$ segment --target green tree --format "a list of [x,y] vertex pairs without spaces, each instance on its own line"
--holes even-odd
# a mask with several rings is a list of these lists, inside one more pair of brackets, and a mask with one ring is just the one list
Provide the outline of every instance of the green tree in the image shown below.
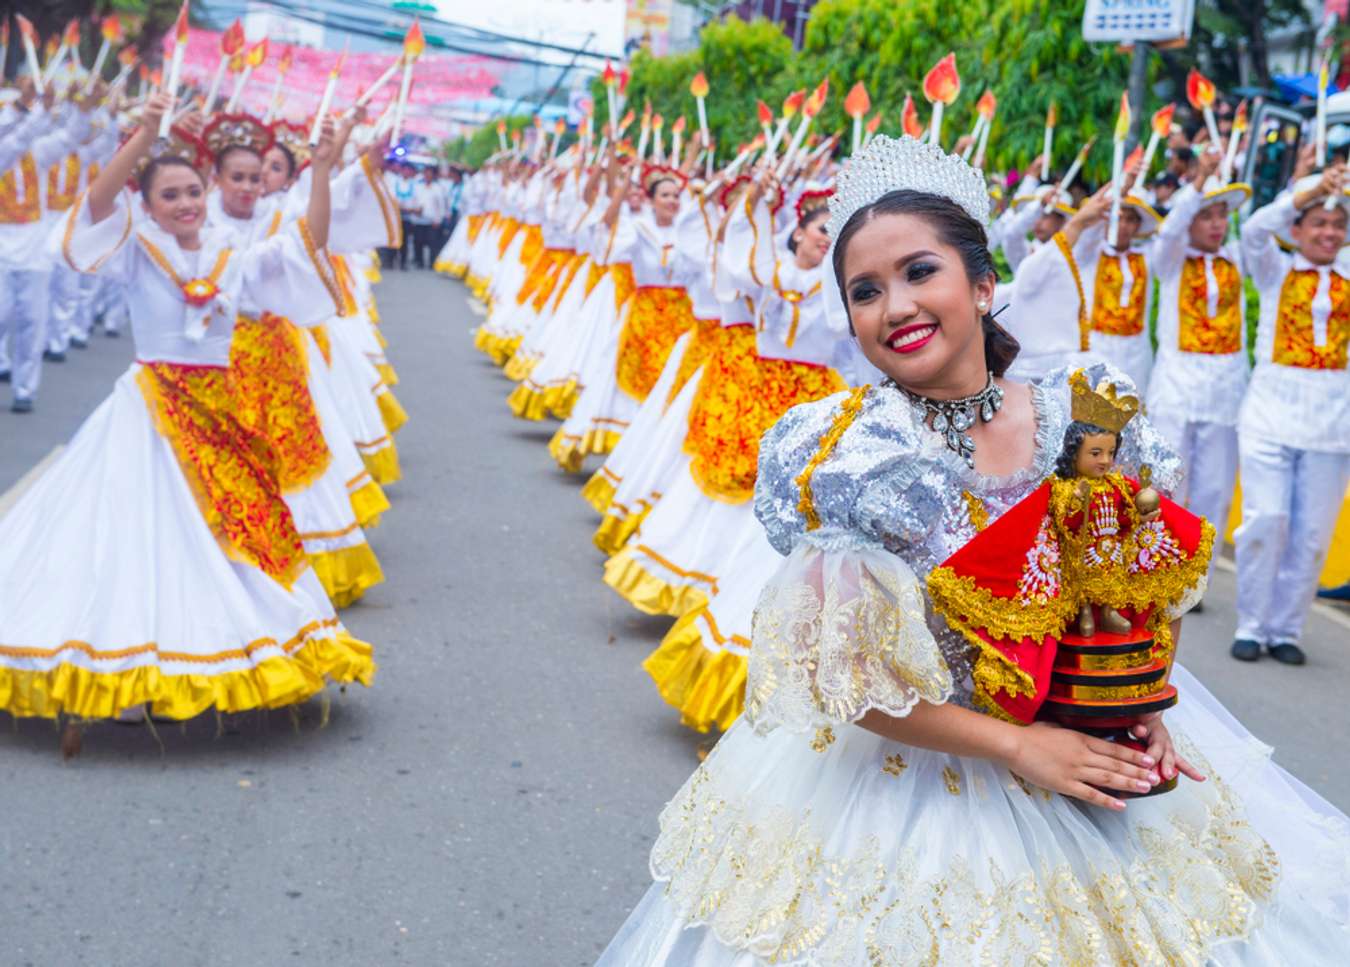
[[[471,135],[453,140],[445,145],[444,156],[448,162],[474,168],[478,168],[490,157],[499,150],[500,145],[497,133],[497,122],[495,121],[480,128]],[[529,115],[517,115],[506,118],[508,145],[513,132],[533,126],[533,117]]]

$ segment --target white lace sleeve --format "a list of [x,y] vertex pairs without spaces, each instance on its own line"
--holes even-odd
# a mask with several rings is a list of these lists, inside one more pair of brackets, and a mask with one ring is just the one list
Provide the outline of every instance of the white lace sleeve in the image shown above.
[[854,722],[872,708],[902,718],[920,699],[939,705],[952,694],[952,676],[926,623],[924,590],[912,570],[898,557],[879,548],[828,552],[802,542],[791,552],[762,592],[754,617],[747,686],[746,715],[760,734],[779,728],[806,733],[830,725]]

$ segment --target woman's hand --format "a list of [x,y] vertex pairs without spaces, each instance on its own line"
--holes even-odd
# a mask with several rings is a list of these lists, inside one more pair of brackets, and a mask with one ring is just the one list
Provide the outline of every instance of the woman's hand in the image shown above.
[[1148,742],[1147,754],[1160,764],[1159,770],[1164,779],[1171,780],[1179,773],[1197,782],[1204,782],[1206,777],[1186,760],[1177,754],[1170,732],[1163,723],[1163,712],[1156,712],[1141,717],[1141,723],[1131,729],[1131,733],[1136,739]]
[[319,140],[313,151],[311,158],[311,164],[316,176],[321,172],[326,172],[330,171],[335,161],[338,148],[337,143],[337,131],[331,116],[326,116],[320,126]]
[[141,116],[141,126],[138,135],[146,136],[153,141],[156,137],[163,117],[172,111],[174,104],[174,98],[166,92],[160,91],[151,96],[146,103]]
[[1100,806],[1118,811],[1125,809],[1125,803],[1101,790],[1111,789],[1138,794],[1148,792],[1161,781],[1155,769],[1157,758],[1122,745],[1112,743],[1048,723],[1038,722],[1020,729],[1015,751],[1004,764],[1012,771],[1035,785]]

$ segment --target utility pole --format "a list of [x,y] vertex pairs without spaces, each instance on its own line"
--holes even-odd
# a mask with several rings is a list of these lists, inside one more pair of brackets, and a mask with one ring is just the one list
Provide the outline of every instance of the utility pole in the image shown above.
[[1132,126],[1126,145],[1126,154],[1130,153],[1140,141],[1139,131],[1146,131],[1149,123],[1148,116],[1145,111],[1148,66],[1152,47],[1147,41],[1134,41],[1128,89],[1128,95],[1132,114],[1138,123]]

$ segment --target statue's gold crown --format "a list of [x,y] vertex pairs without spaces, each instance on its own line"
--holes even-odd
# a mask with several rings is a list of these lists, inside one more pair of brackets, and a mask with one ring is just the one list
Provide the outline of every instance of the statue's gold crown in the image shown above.
[[1116,433],[1120,433],[1141,408],[1138,397],[1128,395],[1118,396],[1115,384],[1103,380],[1095,390],[1091,387],[1083,370],[1079,368],[1069,378],[1071,390],[1071,414],[1073,420],[1092,424]]

